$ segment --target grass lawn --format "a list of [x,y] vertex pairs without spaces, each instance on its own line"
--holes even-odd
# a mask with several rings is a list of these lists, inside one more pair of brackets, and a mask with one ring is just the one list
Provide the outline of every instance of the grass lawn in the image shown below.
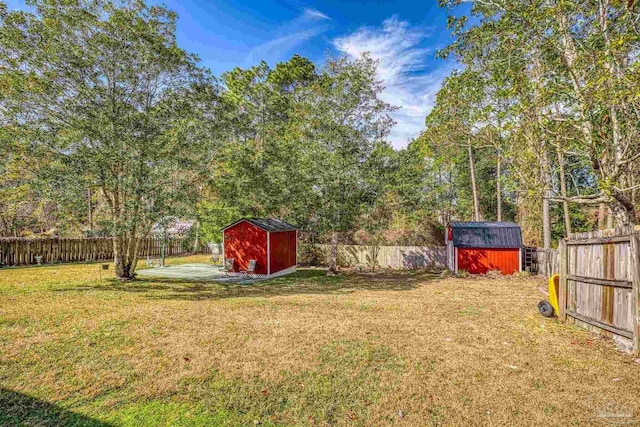
[[[610,340],[538,315],[536,304],[543,297],[536,289],[543,279],[460,279],[408,273],[348,274],[333,278],[318,270],[303,270],[295,275],[247,286],[143,280],[122,284],[101,273],[99,263],[0,270],[0,425],[191,426],[251,426],[336,425],[363,426],[528,425],[571,426],[640,424],[640,365],[633,357],[619,353]],[[170,263],[207,261],[205,256],[171,259]]]

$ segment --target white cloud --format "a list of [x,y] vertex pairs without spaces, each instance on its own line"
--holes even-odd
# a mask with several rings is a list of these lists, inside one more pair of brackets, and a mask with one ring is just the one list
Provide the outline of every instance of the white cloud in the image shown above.
[[390,140],[395,148],[405,147],[409,140],[417,137],[424,128],[425,119],[434,104],[436,94],[443,80],[453,68],[451,64],[445,63],[433,71],[427,72],[425,66],[430,50],[420,46],[429,35],[429,28],[413,28],[405,21],[393,17],[384,21],[381,28],[364,27],[349,35],[335,39],[333,43],[338,50],[356,58],[366,52],[370,53],[371,57],[379,61],[377,75],[387,85],[381,97],[384,101],[402,108],[392,114],[397,123],[392,130]]
[[330,17],[314,8],[305,8],[295,19],[285,22],[276,29],[274,38],[251,49],[249,52],[245,61],[247,65],[254,65],[261,60],[265,60],[268,62],[275,62],[283,60],[300,44],[317,36],[328,29],[328,25],[324,22],[319,21],[330,21]]
[[316,9],[312,8],[305,8],[303,11],[303,17],[310,19],[330,20],[331,18],[325,14]]
[[316,36],[322,32],[322,29],[313,28],[311,29],[298,31],[291,34],[281,36],[253,48],[248,55],[247,60],[252,63],[262,60],[275,60],[277,61],[283,59],[287,53],[300,44]]

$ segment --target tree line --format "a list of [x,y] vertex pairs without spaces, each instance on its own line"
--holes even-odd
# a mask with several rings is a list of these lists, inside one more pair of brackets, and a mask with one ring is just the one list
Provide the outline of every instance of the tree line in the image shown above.
[[[470,16],[450,17],[449,24],[456,41],[439,54],[444,57],[452,56],[463,66],[446,80],[438,95],[436,106],[427,119],[428,129],[422,141],[448,159],[453,148],[468,162],[474,217],[479,220],[487,213],[482,208],[482,189],[476,173],[478,156],[489,157],[493,163],[495,209],[493,213],[498,220],[503,216],[505,199],[515,201],[518,219],[524,226],[530,240],[550,249],[553,239],[575,232],[636,223],[639,200],[640,142],[638,138],[640,105],[638,56],[640,39],[638,29],[640,14],[634,1],[599,0],[525,0],[516,2],[505,0],[479,0],[474,2]],[[440,0],[441,5],[453,9],[461,2],[457,0]]]
[[[575,231],[634,222],[638,200],[638,121],[637,12],[632,1],[475,1],[470,15],[448,20],[456,41],[439,55],[454,58],[462,66],[444,82],[426,122],[426,131],[402,150],[393,150],[388,140],[395,108],[381,100],[384,83],[376,79],[376,61],[366,55],[353,59],[328,55],[321,66],[299,55],[271,67],[266,63],[213,76],[194,56],[177,46],[175,12],[139,1],[112,2],[108,0],[30,1],[34,12],[10,11],[0,0],[0,231],[5,237],[27,232],[113,235],[117,276],[126,279],[135,275],[137,246],[153,225],[172,217],[198,218],[203,241],[220,241],[220,228],[242,216],[275,216],[298,225],[305,240],[332,243],[331,272],[336,270],[338,243],[438,244],[443,237],[443,226],[450,220],[518,220],[523,226],[527,243],[551,248],[553,240]],[[460,1],[441,1],[443,7],[455,8]]]

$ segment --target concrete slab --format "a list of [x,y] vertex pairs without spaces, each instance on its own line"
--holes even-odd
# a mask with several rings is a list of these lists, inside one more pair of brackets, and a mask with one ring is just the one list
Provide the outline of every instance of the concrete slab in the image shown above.
[[138,270],[136,274],[142,278],[152,278],[179,279],[193,281],[209,281],[225,283],[244,284],[249,284],[259,280],[245,277],[230,277],[226,276],[219,266],[215,266],[210,264],[196,263],[191,264],[186,264],[164,267],[160,267]]

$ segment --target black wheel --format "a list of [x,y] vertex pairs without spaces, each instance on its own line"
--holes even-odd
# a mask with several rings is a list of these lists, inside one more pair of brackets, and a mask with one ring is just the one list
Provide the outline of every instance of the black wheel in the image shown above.
[[539,301],[538,308],[541,314],[545,317],[552,317],[554,314],[554,310],[550,303],[545,300]]

